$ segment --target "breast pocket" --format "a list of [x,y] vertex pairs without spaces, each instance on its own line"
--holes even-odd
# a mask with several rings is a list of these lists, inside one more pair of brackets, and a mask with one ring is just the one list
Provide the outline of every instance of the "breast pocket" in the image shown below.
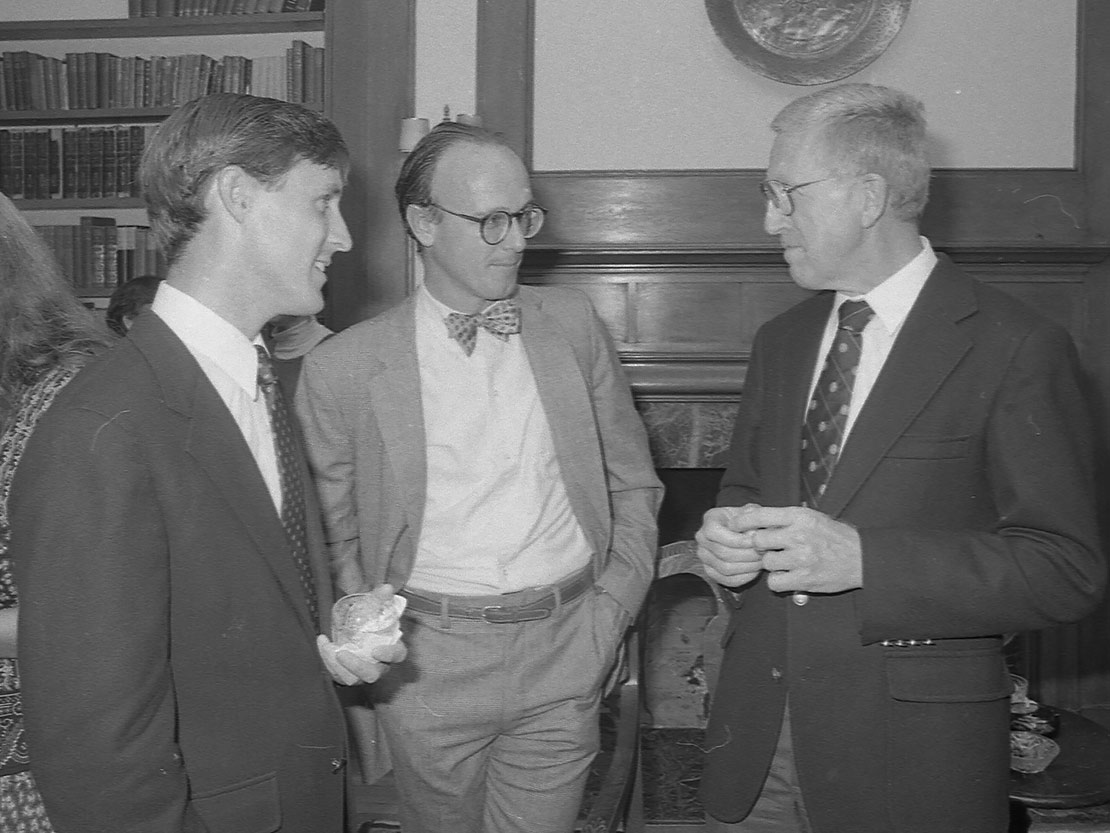
[[899,438],[886,455],[891,458],[936,460],[937,459],[955,459],[967,457],[971,443],[970,436],[949,436],[908,434]]

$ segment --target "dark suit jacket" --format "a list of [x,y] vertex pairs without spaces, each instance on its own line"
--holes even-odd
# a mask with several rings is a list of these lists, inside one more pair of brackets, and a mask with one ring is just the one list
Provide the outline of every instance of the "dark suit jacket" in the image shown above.
[[[426,490],[426,447],[415,330],[415,295],[391,310],[328,339],[306,357],[297,403],[324,512],[326,536],[333,562],[348,593],[362,582],[403,587],[411,572],[422,523]],[[518,291],[522,312],[522,338],[549,426],[571,506],[594,552],[599,585],[634,616],[653,576],[657,539],[655,516],[663,493],[649,454],[644,426],[635,409],[615,348],[585,295],[572,289],[522,287]],[[372,714],[367,709],[354,731],[367,738],[362,752],[375,749]],[[362,761],[367,780],[372,780],[387,764],[367,758]]]
[[[215,833],[321,833],[342,828],[343,723],[332,683],[316,654],[315,634],[282,527],[250,450],[222,401],[184,345],[156,315],[139,319],[128,338],[77,376],[38,425],[13,488],[13,546],[21,595],[20,648],[27,730],[35,775],[56,828],[74,833],[211,831]],[[321,610],[326,615],[332,599],[317,523],[309,522],[309,538]],[[319,516],[312,502],[310,522]]]
[[[1010,684],[1002,658],[1002,634],[1079,619],[1097,603],[1106,575],[1094,522],[1091,433],[1074,350],[1067,333],[996,289],[974,282],[942,256],[907,319],[842,452],[820,510],[859,529],[863,559],[863,589],[813,597],[804,607],[768,590],[761,578],[743,592],[740,608],[734,611],[708,730],[709,758],[702,788],[709,811],[726,821],[747,814],[767,770],[788,696],[802,790],[817,831],[982,833],[1005,829]],[[802,302],[763,327],[757,337],[718,504],[799,504],[799,450],[803,413],[832,292]],[[933,647],[883,647],[882,640],[936,639]]]

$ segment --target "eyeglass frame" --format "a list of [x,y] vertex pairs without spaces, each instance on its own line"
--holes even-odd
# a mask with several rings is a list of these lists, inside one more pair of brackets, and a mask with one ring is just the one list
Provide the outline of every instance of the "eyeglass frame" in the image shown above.
[[[773,206],[782,216],[791,216],[795,210],[792,192],[810,185],[832,180],[835,176],[823,178],[793,185],[788,185],[780,180],[768,179],[759,182],[759,189],[766,203]],[[779,197],[771,184],[781,186],[781,196],[785,199],[786,209],[780,204]]]
[[[521,232],[525,239],[530,239],[540,232],[545,220],[547,209],[535,203],[530,203],[517,212],[510,212],[503,210],[494,211],[482,217],[478,217],[450,210],[434,202],[427,202],[425,207],[433,207],[446,213],[479,224],[480,237],[487,245],[496,246],[503,242],[508,235],[514,220],[521,228]],[[499,239],[492,241],[486,236],[487,223],[498,215],[506,215],[510,222],[506,225],[504,233]],[[533,211],[539,211],[540,220],[530,235],[525,235],[522,223],[523,215]]]

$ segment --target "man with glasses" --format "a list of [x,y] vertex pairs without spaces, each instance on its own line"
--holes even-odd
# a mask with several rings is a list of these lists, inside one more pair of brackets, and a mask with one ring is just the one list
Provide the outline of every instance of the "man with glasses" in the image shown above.
[[1106,577],[1094,520],[1091,429],[1069,334],[1010,297],[965,275],[917,233],[929,181],[922,105],[898,90],[851,83],[819,91],[792,102],[776,117],[765,194],[765,228],[780,239],[792,279],[817,294],[769,322],[757,334],[717,507],[707,512],[697,541],[708,575],[736,592],[731,622],[707,732],[708,761],[701,785],[712,831],[809,831],[997,833],[1007,830],[1009,677],[1002,656],[1003,634],[1077,620],[1094,607]]
[[322,501],[333,566],[345,592],[389,582],[408,600],[403,626],[412,661],[393,669],[397,683],[369,691],[374,706],[353,712],[366,782],[380,775],[381,757],[374,722],[383,730],[401,798],[405,833],[568,833],[573,829],[589,765],[598,748],[598,704],[626,627],[638,610],[652,576],[660,487],[615,349],[586,297],[571,289],[518,286],[517,275],[527,240],[541,229],[545,210],[534,202],[527,171],[518,156],[495,135],[471,126],[444,122],[411,151],[395,186],[401,215],[424,266],[424,284],[400,306],[329,339],[307,357],[297,400]]

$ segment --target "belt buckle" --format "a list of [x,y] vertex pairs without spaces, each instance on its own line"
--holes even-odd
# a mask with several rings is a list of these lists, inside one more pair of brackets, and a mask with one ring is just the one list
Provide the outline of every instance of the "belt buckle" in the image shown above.
[[548,618],[552,611],[546,608],[518,609],[508,608],[502,605],[487,605],[480,609],[481,618],[488,623],[497,624],[508,624],[529,621],[535,621]]

